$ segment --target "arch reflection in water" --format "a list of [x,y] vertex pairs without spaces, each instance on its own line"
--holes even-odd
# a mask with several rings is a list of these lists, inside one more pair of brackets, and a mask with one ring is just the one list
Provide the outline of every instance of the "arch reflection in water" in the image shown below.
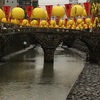
[[53,63],[48,63],[44,62],[43,70],[42,75],[42,77],[53,77],[53,73],[54,75],[53,70],[54,72],[53,67]]

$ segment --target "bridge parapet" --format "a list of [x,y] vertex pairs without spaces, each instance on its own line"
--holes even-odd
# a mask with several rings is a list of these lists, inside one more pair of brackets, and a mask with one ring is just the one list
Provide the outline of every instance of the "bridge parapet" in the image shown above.
[[[54,60],[54,53],[59,44],[67,37],[68,39],[69,35],[71,37],[73,37],[71,41],[73,41],[73,38],[78,38],[82,40],[82,41],[86,43],[86,44],[89,48],[90,49],[90,53],[89,53],[91,56],[94,51],[95,53],[94,53],[97,57],[97,53],[96,52],[100,50],[98,50],[99,43],[98,45],[98,41],[100,41],[100,34],[94,34],[94,32],[90,32],[85,30],[74,30],[70,29],[54,28],[47,28],[31,27],[32,28],[28,27],[27,28],[25,27],[21,27],[23,28],[10,29],[6,31],[6,34],[4,29],[3,31],[2,29],[0,36],[1,37],[4,39],[12,35],[15,35],[15,37],[17,33],[17,35],[20,34],[18,35],[23,34],[29,34],[31,36],[35,36],[36,39],[39,43],[43,49],[44,53],[44,61],[46,61],[53,62]],[[0,42],[1,44],[3,43],[1,42]],[[5,40],[4,42],[6,42]],[[94,58],[94,55],[93,56]]]

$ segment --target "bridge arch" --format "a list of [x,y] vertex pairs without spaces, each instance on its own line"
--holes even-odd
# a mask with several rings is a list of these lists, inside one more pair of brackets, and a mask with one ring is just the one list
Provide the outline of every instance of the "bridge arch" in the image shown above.
[[83,34],[80,33],[80,34],[77,32],[74,33],[72,31],[72,33],[71,34],[73,33],[74,34],[75,35],[66,36],[64,40],[66,46],[67,44],[68,47],[72,47],[74,42],[75,42],[76,39],[78,39],[85,44],[85,45],[88,49],[86,52],[87,56],[89,57],[89,61],[93,63],[96,62],[97,64],[98,60],[98,53],[100,49],[100,40],[97,38],[93,38],[95,37],[90,34],[91,33],[85,32],[85,34],[81,33]]
[[[74,41],[74,40],[78,38],[79,39],[83,42],[84,42],[87,47],[88,47],[89,51],[89,60],[92,61],[96,61],[97,57],[95,57],[99,54],[97,52],[99,51],[98,47],[99,39],[96,38],[98,37],[92,36],[94,35],[89,32],[85,31],[70,30],[64,29],[53,29],[47,28],[49,29],[45,28],[17,28],[19,29],[15,29],[11,34],[4,35],[5,40],[3,45],[2,46],[1,51],[3,51],[2,48],[3,50],[6,46],[8,42],[9,45],[10,42],[8,41],[13,41],[14,39],[14,37],[19,36],[25,36],[31,39],[29,40],[32,40],[34,36],[37,42],[38,40],[38,42],[41,46],[44,52],[44,61],[46,61],[53,62],[54,58],[54,53],[56,49],[62,41],[66,41],[64,42],[68,43],[69,47],[71,46]],[[68,41],[71,40],[70,42]]]
[[15,34],[9,34],[0,36],[1,39],[2,37],[2,40],[0,42],[0,57],[2,57],[13,52],[15,52],[24,48],[23,42],[26,41],[27,42],[27,46],[29,46],[31,44],[35,44],[36,43],[36,39],[34,35],[35,34],[27,33],[29,34],[26,33],[22,34],[24,33],[19,33],[21,34],[17,33]]

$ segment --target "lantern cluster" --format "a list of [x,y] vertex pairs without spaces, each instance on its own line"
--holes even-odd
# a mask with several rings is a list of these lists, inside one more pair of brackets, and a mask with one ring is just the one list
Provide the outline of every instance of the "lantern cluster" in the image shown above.
[[[20,7],[17,7],[13,8],[10,12],[10,6],[4,6],[3,11],[1,8],[0,11],[0,22],[3,23],[7,23],[15,25],[20,25],[22,27],[35,27],[56,28],[60,28],[75,29],[79,30],[91,28],[98,26],[99,28],[100,26],[99,18],[98,17],[94,17],[93,14],[91,16],[90,8],[90,4],[89,2],[85,2],[82,6],[82,4],[73,4],[75,5],[69,4],[65,4],[65,7],[58,5],[54,6],[50,5],[45,5],[46,9],[45,11],[42,7],[38,7],[34,8],[31,6],[26,6],[26,10],[25,10]],[[92,13],[95,13],[95,10],[91,9]],[[96,25],[97,23],[98,21],[98,25]],[[94,4],[93,8],[95,6]]]

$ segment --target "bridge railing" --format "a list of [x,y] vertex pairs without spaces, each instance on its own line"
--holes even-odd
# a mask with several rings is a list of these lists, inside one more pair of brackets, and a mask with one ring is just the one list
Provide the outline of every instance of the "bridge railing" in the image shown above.
[[93,35],[100,35],[100,31],[99,29],[96,33],[96,30],[93,30],[91,33],[89,29],[87,30],[78,30],[70,29],[56,28],[48,28],[34,27],[21,27],[23,28],[19,28],[5,29],[1,29],[0,31],[0,35],[5,35],[19,33],[43,33],[44,32],[49,34],[58,33],[62,33],[60,34],[65,33],[72,34],[79,33],[80,34],[81,32],[82,36],[84,34],[88,34],[92,36]]

